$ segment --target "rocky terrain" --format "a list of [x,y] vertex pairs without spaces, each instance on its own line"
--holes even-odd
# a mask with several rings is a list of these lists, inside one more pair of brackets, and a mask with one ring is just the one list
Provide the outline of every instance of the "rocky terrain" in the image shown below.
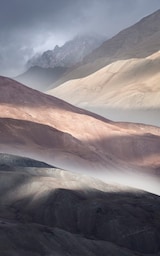
[[30,59],[26,65],[27,67],[27,71],[14,78],[15,80],[24,84],[32,88],[37,89],[43,91],[47,90],[48,86],[54,83],[58,80],[65,74],[66,74],[72,70],[76,64],[82,62],[83,58],[93,50],[99,46],[105,39],[102,36],[98,35],[93,36],[89,35],[80,35],[67,42],[61,47],[57,46],[52,50],[49,50],[37,56],[37,55]]
[[72,39],[72,40],[68,41],[63,45],[59,47],[57,44],[53,50],[49,50],[43,53],[42,55],[33,57],[32,59],[28,61],[27,66],[29,67],[38,66],[44,68],[65,67],[71,67],[78,63],[82,61],[85,56],[90,53],[102,43],[104,39],[102,36],[98,35],[79,35]]
[[[0,163],[1,167],[5,158],[8,164],[19,160],[17,166],[12,167],[11,163],[9,170],[0,168],[0,241],[0,255],[34,255],[55,255],[59,256],[64,255],[84,255],[89,256],[108,255],[124,255],[129,256],[160,255],[160,237],[159,220],[160,200],[158,196],[142,191],[123,186],[106,184],[102,182],[84,175],[79,175],[55,168],[43,166],[38,162],[21,157],[1,154]],[[28,163],[31,163],[32,167]]]

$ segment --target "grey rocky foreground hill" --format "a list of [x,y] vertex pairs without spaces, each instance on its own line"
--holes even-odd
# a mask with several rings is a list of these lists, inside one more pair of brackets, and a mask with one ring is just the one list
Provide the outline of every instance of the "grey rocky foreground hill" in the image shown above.
[[33,256],[44,255],[48,256],[53,255],[63,256],[66,255],[97,256],[114,255],[112,256],[160,255],[160,197],[146,192],[117,185],[110,185],[84,175],[79,175],[58,169],[54,168],[48,168],[26,167],[27,166],[7,171],[0,169],[0,255],[6,256],[29,255]]
[[36,160],[24,157],[2,153],[0,153],[0,169],[4,168],[5,167],[13,167],[11,168],[16,167],[40,167],[38,168],[42,167],[45,168],[52,167],[54,167],[43,162],[37,161]]

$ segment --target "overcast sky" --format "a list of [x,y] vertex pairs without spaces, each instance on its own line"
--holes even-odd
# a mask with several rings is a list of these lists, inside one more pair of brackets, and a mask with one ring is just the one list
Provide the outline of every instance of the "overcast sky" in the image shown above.
[[133,24],[145,16],[160,8],[160,0],[0,0],[0,75],[4,75],[13,76],[23,71],[25,62],[37,52],[42,52],[49,49],[53,49],[56,44],[62,45],[67,40],[80,33],[101,33],[109,37],[111,37],[122,29]]

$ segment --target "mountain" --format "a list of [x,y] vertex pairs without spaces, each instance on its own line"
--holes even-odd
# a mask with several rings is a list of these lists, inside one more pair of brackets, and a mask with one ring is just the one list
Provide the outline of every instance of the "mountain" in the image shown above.
[[144,58],[160,50],[159,42],[160,40],[160,9],[152,14],[144,18],[137,23],[130,27],[120,32],[113,37],[107,40],[101,45],[90,53],[90,54],[84,57],[83,63],[68,74],[67,74],[54,84],[54,87],[59,85],[69,80],[80,78],[87,76],[113,62],[117,60],[124,60],[132,58]]
[[[124,186],[108,184],[89,177],[84,175],[76,174],[55,168],[46,167],[42,168],[37,167],[38,161],[35,166],[18,167],[8,170],[0,169],[0,251],[0,255],[18,256],[23,255],[37,256],[44,255],[48,256],[52,255],[61,256],[69,255],[74,256],[103,256],[107,255],[120,256],[154,256],[159,256],[160,250],[160,232],[159,227],[160,197],[143,191],[134,189]],[[7,155],[8,161],[11,156],[11,163],[13,156]],[[26,160],[20,157],[21,161],[27,163]],[[2,165],[1,158],[0,165]]]
[[41,91],[45,91],[49,85],[61,78],[61,77],[68,69],[65,67],[44,68],[38,66],[36,66],[29,68],[27,71],[20,75],[14,78],[15,80],[28,86],[32,88],[37,89]]
[[[149,175],[151,185],[151,180],[156,178],[159,182],[160,154],[160,128],[145,125],[113,122],[95,114],[73,106],[57,98],[44,94],[20,84],[15,81],[1,76],[0,81],[0,152],[24,156],[39,160],[55,166],[73,171],[78,171],[82,173],[87,173],[93,176],[106,180],[114,178],[119,180],[123,177],[123,181],[128,182],[127,177],[141,175],[145,184],[144,174],[146,177],[146,183]],[[144,189],[158,191],[155,193],[160,193],[159,188],[156,184],[148,189],[148,185],[140,184]],[[138,178],[132,177],[131,183]]]
[[159,112],[160,108],[160,87],[159,83],[160,79],[160,52],[158,51],[150,56],[143,58],[138,58],[116,61],[94,73],[84,78],[72,80],[67,82],[52,90],[48,91],[48,93],[67,101],[75,105],[95,112],[106,117],[116,120],[138,122],[160,126]]
[[8,167],[9,169],[11,168],[13,169],[19,167],[30,167],[45,168],[54,167],[52,166],[47,164],[39,161],[37,161],[33,159],[22,157],[14,155],[4,154],[6,153],[0,153],[0,168],[1,170],[5,168],[5,171]]
[[146,57],[152,54],[160,49],[159,47],[160,29],[159,25],[160,21],[160,10],[159,10],[144,18],[134,25],[122,31],[116,35],[112,38],[106,41],[98,48],[85,58],[85,62],[91,62],[97,60],[95,59],[103,58],[118,59],[139,58]]
[[[69,82],[50,92],[56,94],[77,105],[75,106],[51,95],[32,89],[6,77],[0,77],[0,255],[7,256],[52,256],[104,256],[108,255],[117,256],[160,256],[160,127],[137,123],[116,122],[77,106],[95,110],[99,113],[103,110],[107,117],[106,111],[114,110],[121,120],[120,111],[125,111],[132,119],[132,113],[145,113],[152,113],[159,123],[159,82],[160,54],[158,49],[150,53],[146,45],[148,34],[154,28],[150,25],[144,35],[146,42],[143,40],[144,49],[135,51],[133,42],[128,54],[126,40],[121,53],[111,51],[113,58],[101,57],[102,53],[99,49],[85,59],[87,70],[82,66],[73,73],[83,77],[88,72],[98,71],[84,78]],[[157,19],[159,11],[139,22],[142,26],[148,20],[152,23]],[[136,46],[140,45],[139,39],[140,33],[136,39]],[[154,41],[156,37],[151,33],[150,42]],[[141,55],[132,56],[132,51]],[[124,59],[120,56],[124,50]],[[156,35],[158,27],[154,26]],[[95,62],[91,61],[94,54]],[[71,77],[72,72],[65,77]],[[133,32],[134,37],[138,34]],[[143,121],[143,117],[138,116]]]
[[64,67],[71,67],[78,63],[82,61],[84,57],[97,47],[102,43],[104,39],[103,37],[98,35],[94,36],[88,35],[79,35],[64,44],[64,45],[60,47],[57,44],[53,50],[49,50],[43,53],[42,55],[33,57],[32,59],[28,61],[27,66],[30,67],[37,66],[45,68]]
[[82,61],[84,57],[101,44],[105,37],[100,36],[96,36],[83,35],[77,36],[73,39],[67,42],[61,47],[57,46],[52,50],[47,51],[37,57],[37,55],[30,59],[27,64],[28,70],[22,74],[21,74],[13,79],[24,84],[30,87],[38,90],[43,91],[47,90],[48,86],[54,83],[62,77],[66,73],[70,72],[76,64]]

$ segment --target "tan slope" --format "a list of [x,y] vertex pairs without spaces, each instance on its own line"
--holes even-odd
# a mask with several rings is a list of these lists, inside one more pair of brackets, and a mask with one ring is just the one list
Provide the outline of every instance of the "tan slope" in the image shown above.
[[117,107],[130,108],[155,108],[160,107],[160,83],[159,85],[160,77],[160,52],[158,52],[146,58],[140,59],[132,59],[120,61],[117,61],[111,64],[89,76],[82,79],[78,79],[67,82],[56,88],[52,90],[48,91],[48,94],[54,95],[71,103],[81,106],[85,106],[94,104],[97,105],[104,105]]
[[95,49],[92,53],[85,57],[84,62],[72,71],[65,75],[57,82],[53,85],[53,89],[57,85],[59,85],[69,80],[85,77],[86,76],[117,60],[124,60],[132,58],[144,58],[152,54],[160,49],[159,40],[160,42],[160,9],[152,14],[144,18],[132,26],[126,29],[121,31],[116,35],[112,38],[104,42],[99,48]]
[[140,167],[142,172],[153,173],[159,176],[160,158],[160,130],[159,128],[133,124],[119,123],[114,123],[94,114],[75,107],[61,100],[28,88],[12,80],[1,77],[0,82],[0,137],[0,152],[15,153],[20,155],[24,155],[50,163],[54,165],[75,171],[75,169],[86,171],[89,170],[91,174],[98,175],[103,169],[103,174],[107,174],[110,168],[122,171],[127,170],[133,172]]
[[48,93],[56,96],[80,107],[92,110],[92,111],[111,119],[115,120],[137,122],[160,126],[159,110],[160,108],[160,66],[160,52],[156,52],[156,53],[146,58],[140,59],[132,59],[115,62],[87,77],[80,79],[69,81],[54,89],[47,92]]

